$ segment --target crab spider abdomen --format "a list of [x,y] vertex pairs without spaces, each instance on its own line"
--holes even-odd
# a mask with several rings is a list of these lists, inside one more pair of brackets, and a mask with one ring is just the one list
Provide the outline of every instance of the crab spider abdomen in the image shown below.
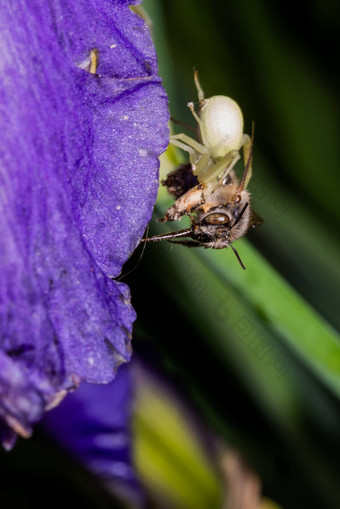
[[235,101],[229,97],[218,95],[204,100],[200,113],[200,127],[202,139],[205,146],[209,148],[212,156],[216,159],[222,158],[230,151],[240,149],[243,130],[243,117],[241,109]]

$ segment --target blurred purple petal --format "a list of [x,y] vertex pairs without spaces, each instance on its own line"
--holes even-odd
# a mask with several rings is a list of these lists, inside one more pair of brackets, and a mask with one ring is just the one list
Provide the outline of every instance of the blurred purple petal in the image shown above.
[[79,389],[70,395],[56,408],[46,414],[42,422],[45,430],[66,450],[90,471],[96,475],[105,486],[109,490],[139,504],[143,497],[142,492],[134,473],[131,456],[131,435],[130,424],[133,390],[130,366],[121,366],[114,381],[104,386],[93,385],[84,383],[80,385]]
[[[129,2],[120,0],[92,0],[31,2],[27,0],[4,3],[0,10],[1,56],[2,62],[0,116],[2,139],[0,151],[0,217],[1,239],[0,264],[0,325],[1,335],[0,416],[9,426],[24,436],[31,434],[31,425],[39,420],[44,410],[58,403],[69,389],[76,387],[80,381],[106,383],[113,379],[116,368],[131,357],[130,339],[134,317],[128,287],[106,277],[118,275],[123,264],[137,245],[150,218],[157,191],[158,156],[166,147],[168,141],[166,96],[157,77],[157,62],[151,39],[143,21],[128,9]],[[99,66],[95,75],[86,70],[91,52],[95,47],[99,53]]]

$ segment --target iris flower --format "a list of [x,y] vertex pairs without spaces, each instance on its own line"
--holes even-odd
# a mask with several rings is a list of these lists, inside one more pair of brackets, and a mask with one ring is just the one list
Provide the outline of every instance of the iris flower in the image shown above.
[[119,365],[130,359],[132,326],[135,316],[127,286],[114,280],[137,245],[151,216],[158,185],[158,157],[168,144],[168,119],[167,98],[157,74],[157,60],[149,32],[143,20],[130,10],[128,0],[47,0],[43,2],[20,0],[5,3],[0,7],[1,96],[0,107],[1,139],[0,156],[0,219],[1,239],[0,262],[0,432],[3,446],[10,450],[18,435],[30,437],[33,426],[43,415],[83,382],[102,384],[112,381]]
[[134,359],[132,362],[120,367],[113,382],[103,385],[84,383],[80,385],[79,389],[68,395],[56,408],[46,413],[42,421],[42,430],[53,439],[56,444],[77,462],[93,474],[108,493],[126,503],[128,507],[144,507],[146,499],[145,491],[136,474],[133,455],[135,437],[133,433],[132,416],[135,403],[136,383],[135,379],[136,363]]

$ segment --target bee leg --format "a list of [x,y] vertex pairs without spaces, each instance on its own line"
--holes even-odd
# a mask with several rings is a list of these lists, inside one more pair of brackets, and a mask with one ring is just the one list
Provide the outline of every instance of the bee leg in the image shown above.
[[182,245],[188,247],[201,247],[202,245],[201,243],[193,240],[180,240],[178,241],[170,239],[168,241],[174,244],[177,244]]
[[184,215],[188,215],[205,202],[204,195],[204,184],[199,184],[185,193],[176,201],[174,205],[169,208],[166,212],[163,218],[159,219],[158,218],[158,222],[175,221],[180,219]]
[[171,241],[171,239],[179,238],[184,237],[190,237],[192,233],[192,229],[190,228],[186,228],[188,229],[179,230],[174,232],[158,234],[151,237],[144,238],[140,241],[145,242],[157,242],[166,240]]

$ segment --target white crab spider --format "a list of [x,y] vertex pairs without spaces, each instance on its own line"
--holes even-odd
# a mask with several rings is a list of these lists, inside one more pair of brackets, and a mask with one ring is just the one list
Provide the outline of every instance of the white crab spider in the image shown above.
[[[183,133],[171,136],[169,141],[174,145],[189,153],[192,170],[200,183],[209,183],[216,179],[220,181],[224,179],[232,169],[240,158],[239,152],[242,147],[246,166],[251,154],[251,139],[248,135],[243,133],[243,117],[241,109],[233,99],[225,96],[214,96],[206,100],[198,79],[197,71],[194,71],[194,79],[197,90],[200,107],[199,114],[196,113],[192,101],[188,106],[197,122],[200,142]],[[250,163],[244,187],[246,188],[253,172]]]

